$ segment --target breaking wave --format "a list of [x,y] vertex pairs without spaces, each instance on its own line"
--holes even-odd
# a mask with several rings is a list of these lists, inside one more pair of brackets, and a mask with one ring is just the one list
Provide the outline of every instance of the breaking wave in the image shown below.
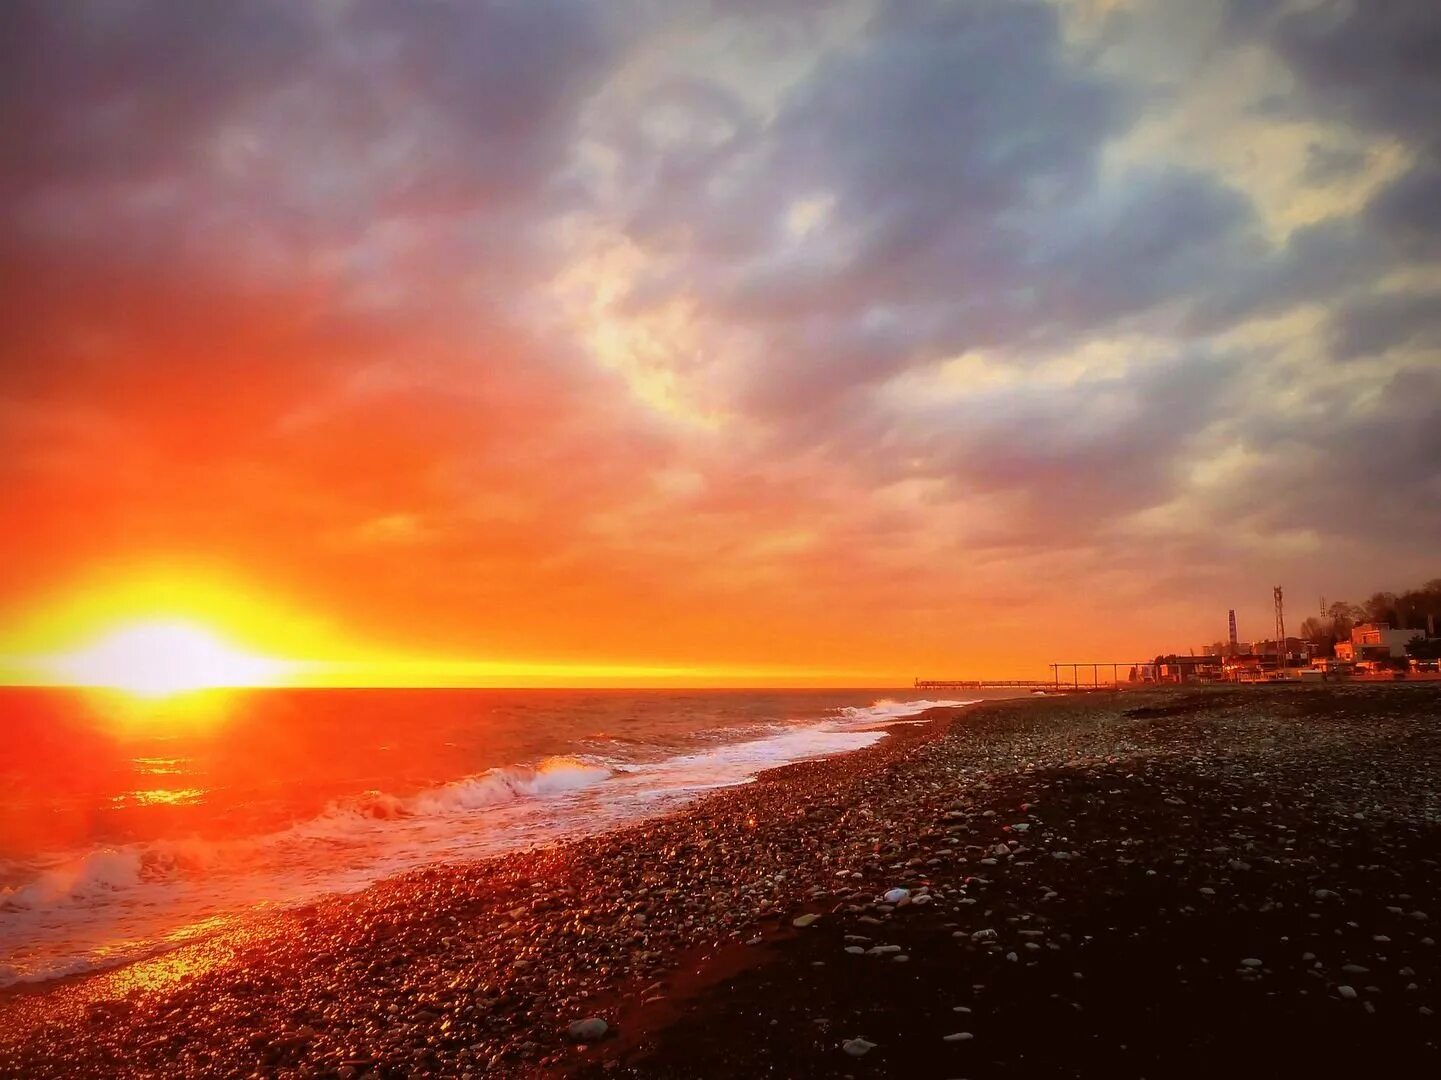
[[332,807],[331,814],[356,812],[371,818],[388,819],[459,813],[509,804],[523,799],[544,798],[581,790],[603,782],[614,773],[610,767],[576,757],[551,757],[535,767],[513,766],[493,769],[428,789],[408,797],[398,797],[384,792],[371,792],[352,802]]
[[168,840],[93,849],[61,861],[19,886],[0,887],[0,911],[38,908],[105,897],[118,891],[183,876],[195,876],[221,864],[234,864],[268,847],[278,847],[305,839],[336,838],[362,823],[448,816],[579,791],[605,781],[614,773],[611,768],[572,757],[553,757],[533,767],[517,766],[493,769],[405,796],[374,791],[333,805],[317,817],[267,836],[222,841]]

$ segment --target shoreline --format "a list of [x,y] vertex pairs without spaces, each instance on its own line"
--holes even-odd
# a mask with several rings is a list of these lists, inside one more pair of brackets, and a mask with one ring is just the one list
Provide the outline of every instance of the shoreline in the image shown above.
[[47,999],[47,1009],[57,1003],[66,1008],[127,994],[132,985],[158,986],[170,981],[166,973],[170,969],[206,969],[222,966],[240,952],[231,939],[283,932],[292,915],[364,896],[373,890],[401,885],[408,878],[448,872],[462,875],[470,870],[520,857],[530,857],[560,848],[639,831],[678,815],[684,815],[734,790],[782,778],[790,769],[875,752],[898,740],[905,743],[932,730],[932,725],[954,713],[985,705],[985,700],[961,706],[941,706],[855,728],[856,732],[881,732],[883,737],[866,746],[768,767],[749,779],[702,794],[694,800],[618,828],[460,863],[439,862],[387,875],[356,890],[324,894],[308,902],[250,913],[213,935],[168,947],[160,946],[151,954],[41,980],[22,980],[0,988],[0,1049],[14,1040],[13,1015],[26,1012],[22,1003],[29,999]]
[[[789,724],[776,724],[759,733],[750,732],[719,745],[722,749],[759,747],[766,751],[758,761],[743,761],[709,783],[700,779],[688,792],[682,782],[674,795],[660,797],[654,805],[600,822],[584,816],[545,830],[551,837],[532,837],[521,841],[484,843],[486,850],[463,854],[438,855],[420,850],[402,866],[391,866],[363,876],[369,880],[338,882],[313,890],[291,889],[296,895],[281,901],[259,900],[251,905],[225,909],[215,918],[216,908],[193,911],[194,924],[172,923],[155,926],[146,937],[120,943],[124,948],[98,946],[93,953],[62,956],[45,971],[39,963],[19,977],[0,986],[0,1008],[8,1000],[31,993],[40,993],[155,959],[191,945],[228,934],[233,926],[244,927],[272,920],[291,908],[304,908],[336,895],[357,893],[387,879],[442,865],[463,866],[509,856],[514,852],[597,835],[659,818],[729,787],[752,782],[756,778],[741,771],[748,768],[763,773],[790,763],[788,756],[808,754],[824,757],[865,748],[928,710],[920,707],[943,703],[919,701],[914,709],[898,715],[882,691],[880,700],[871,704],[880,715],[848,720],[840,714],[853,710],[840,708]],[[530,778],[551,765],[568,766],[578,760],[569,750],[557,749],[543,756],[485,767],[470,777],[435,780],[419,786],[419,795],[402,787],[400,794],[379,796],[405,805],[426,794],[448,795],[451,789],[474,779],[485,781],[492,773]],[[283,821],[240,839],[261,844],[284,836],[290,830],[320,821],[339,805],[342,810],[352,800],[338,795],[333,803],[314,811],[315,816]],[[624,781],[669,765],[667,759],[632,761],[581,756],[579,762],[594,762],[611,773],[609,779]],[[540,797],[516,800],[515,809],[543,819],[554,816],[543,793]],[[483,814],[462,823],[458,828],[479,839],[488,837],[491,823]],[[820,739],[820,745],[782,745],[771,751],[767,743],[798,737],[804,742],[808,733]],[[105,854],[109,844],[100,843],[93,848],[69,853],[70,861],[84,861],[95,854]],[[674,750],[674,761],[687,762],[705,753],[706,743],[695,748]],[[133,842],[138,847],[160,846],[168,842],[164,836],[153,836]],[[223,834],[218,841],[202,837],[201,843],[226,843],[231,838]],[[842,746],[825,745],[828,733],[833,733]],[[430,817],[431,809],[424,807],[415,812],[418,817]],[[114,846],[126,850],[129,842],[117,841]],[[362,820],[369,815],[369,807],[361,807]],[[324,878],[323,868],[314,876]]]
[[[1397,687],[1173,690],[1015,698],[926,714],[925,722],[888,723],[889,737],[854,752],[781,766],[662,817],[616,831],[480,863],[422,869],[276,917],[253,937],[188,947],[59,987],[49,983],[0,1004],[0,1076],[46,1077],[125,1067],[173,1075],[635,1075],[877,1075],[939,1067],[964,1075],[1091,1075],[1191,1075],[1177,1066],[1216,1051],[1202,1037],[1229,1023],[1257,1040],[1256,1015],[1313,1073],[1334,1062],[1336,1024],[1375,1061],[1437,1062],[1434,1015],[1441,986],[1427,905],[1441,890],[1441,694]],[[593,1046],[568,1038],[569,1024],[590,1016],[606,1020],[608,1037]],[[1359,1001],[1337,998],[1345,963],[1377,974],[1349,976]],[[1066,1037],[1034,1047],[1041,1021]],[[855,1059],[841,1045],[857,1037],[875,1045]],[[924,1037],[896,1033],[931,1024],[952,1026]],[[1296,1043],[1303,1031],[1320,1039],[1314,1054]],[[884,903],[890,888],[909,890],[901,906]],[[1149,1015],[1139,1034],[1134,1019],[1121,1004]],[[1341,811],[1362,803],[1363,824]],[[1148,1001],[1176,1007],[1158,1019]]]

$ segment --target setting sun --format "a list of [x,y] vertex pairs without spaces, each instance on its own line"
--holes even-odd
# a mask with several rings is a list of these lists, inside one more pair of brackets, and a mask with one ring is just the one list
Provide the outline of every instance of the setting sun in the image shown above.
[[184,619],[139,622],[118,628],[81,649],[52,657],[47,666],[58,680],[76,685],[117,689],[139,696],[158,697],[213,688],[270,685],[280,680],[288,666],[285,662],[244,652],[205,627]]

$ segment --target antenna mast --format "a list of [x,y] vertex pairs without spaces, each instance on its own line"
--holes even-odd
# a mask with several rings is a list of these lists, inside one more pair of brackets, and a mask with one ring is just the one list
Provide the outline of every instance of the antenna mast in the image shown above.
[[1283,589],[1280,585],[1273,587],[1273,595],[1275,611],[1277,645],[1279,662],[1283,667],[1285,660],[1286,644],[1284,616]]

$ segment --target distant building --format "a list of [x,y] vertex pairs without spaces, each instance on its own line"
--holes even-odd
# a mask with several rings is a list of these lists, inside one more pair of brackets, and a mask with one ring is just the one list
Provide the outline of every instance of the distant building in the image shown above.
[[1171,656],[1162,659],[1155,667],[1153,678],[1158,682],[1182,683],[1204,681],[1218,681],[1222,676],[1222,666],[1218,657],[1212,656]]
[[1390,628],[1389,624],[1365,623],[1352,628],[1350,641],[1336,643],[1336,658],[1344,662],[1356,663],[1366,661],[1400,659],[1406,657],[1406,643],[1415,635],[1414,631]]
[[1279,644],[1274,638],[1252,642],[1247,655],[1254,655],[1262,658],[1267,664],[1284,666],[1301,665],[1308,663],[1315,648],[1314,643],[1304,639],[1289,636]]

